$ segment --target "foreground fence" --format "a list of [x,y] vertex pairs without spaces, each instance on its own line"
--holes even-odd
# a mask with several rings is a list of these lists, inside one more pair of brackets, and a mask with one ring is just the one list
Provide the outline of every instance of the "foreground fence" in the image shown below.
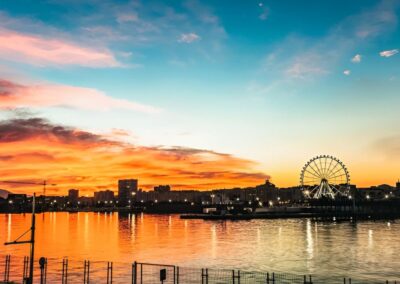
[[[227,283],[236,284],[258,283],[271,284],[287,284],[292,283],[296,284],[331,283],[357,284],[366,283],[379,283],[396,284],[400,282],[386,280],[380,281],[364,279],[360,280],[348,278],[311,275],[299,275],[287,273],[261,272],[252,272],[236,270],[197,268],[191,268],[169,265],[137,262],[129,263],[104,262],[84,260],[84,261],[71,260],[66,258],[62,259],[43,258],[35,262],[34,283],[60,283],[64,284],[71,283],[81,283],[85,284],[94,283],[105,283],[109,284],[116,283],[149,284],[190,284],[194,283],[203,284],[223,284]],[[16,257],[8,255],[0,257],[0,284],[7,283],[26,283],[28,277],[29,265],[29,257]]]

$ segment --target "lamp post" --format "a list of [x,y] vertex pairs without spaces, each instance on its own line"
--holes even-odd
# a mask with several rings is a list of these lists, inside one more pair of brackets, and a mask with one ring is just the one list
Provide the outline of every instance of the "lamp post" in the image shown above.
[[[29,275],[27,280],[27,284],[32,284],[33,282],[33,277],[34,259],[35,239],[35,199],[36,195],[34,192],[32,202],[32,211],[31,228],[27,231],[21,235],[15,240],[12,242],[5,242],[4,245],[8,245],[21,244],[30,243],[30,258]],[[30,239],[31,240],[25,241],[20,241],[18,240],[30,231],[31,234]]]

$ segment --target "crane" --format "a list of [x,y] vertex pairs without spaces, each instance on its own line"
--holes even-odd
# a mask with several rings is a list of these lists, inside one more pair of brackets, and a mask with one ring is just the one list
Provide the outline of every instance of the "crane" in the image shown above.
[[33,182],[15,181],[11,181],[5,180],[7,181],[0,181],[2,183],[17,184],[34,185],[42,185],[43,187],[43,196],[47,195],[46,194],[46,185],[56,186],[58,184],[48,184],[46,180],[43,180],[43,182]]
[[[33,282],[34,255],[35,243],[35,225],[36,221],[35,210],[35,205],[36,193],[33,193],[32,204],[32,214],[31,227],[25,232],[20,236],[18,238],[11,242],[5,242],[4,245],[8,245],[23,244],[29,243],[30,245],[30,259],[29,276],[26,283],[28,284],[32,284]],[[43,196],[45,196],[46,190],[47,181],[45,180],[44,179],[43,183],[32,182],[16,181],[0,181],[0,183],[13,184],[38,185],[43,185]],[[30,240],[22,241],[20,241],[21,238],[28,233],[29,231],[30,233]],[[50,184],[53,185],[57,185],[55,184]]]

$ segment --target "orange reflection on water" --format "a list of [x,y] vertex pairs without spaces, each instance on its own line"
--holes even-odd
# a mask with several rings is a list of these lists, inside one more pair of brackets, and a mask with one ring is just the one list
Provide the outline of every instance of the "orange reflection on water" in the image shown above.
[[[89,259],[129,263],[135,261],[176,264],[181,266],[231,268],[259,271],[279,271],[305,274],[347,275],[350,268],[354,277],[374,271],[378,274],[395,273],[400,264],[397,254],[400,249],[400,225],[394,221],[388,226],[387,222],[380,222],[338,223],[332,222],[320,223],[307,219],[232,221],[181,220],[178,215],[120,215],[116,213],[59,213],[37,214],[36,255],[57,258],[68,257],[76,260]],[[4,241],[13,240],[30,227],[30,214],[0,214],[0,242],[1,254],[28,255],[29,249],[28,245],[10,246],[3,246]]]

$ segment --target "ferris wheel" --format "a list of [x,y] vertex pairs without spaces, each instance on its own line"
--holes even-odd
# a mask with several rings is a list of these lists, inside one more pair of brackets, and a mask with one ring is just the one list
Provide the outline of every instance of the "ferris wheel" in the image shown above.
[[300,182],[304,195],[309,198],[315,198],[328,197],[333,199],[337,196],[348,196],[349,192],[350,178],[349,173],[345,165],[338,159],[332,156],[326,155],[321,155],[313,158],[306,163],[301,172],[300,178]]

